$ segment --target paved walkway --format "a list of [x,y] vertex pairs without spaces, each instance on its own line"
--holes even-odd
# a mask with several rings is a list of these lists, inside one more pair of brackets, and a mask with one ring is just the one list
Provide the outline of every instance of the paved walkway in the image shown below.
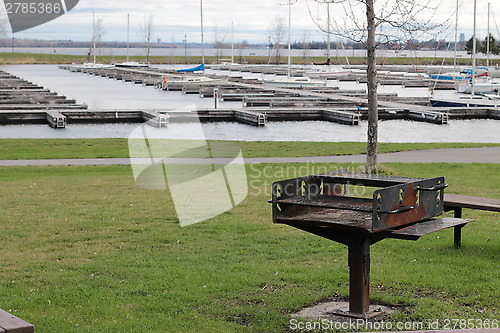
[[[443,149],[422,150],[379,154],[378,161],[381,163],[392,163],[396,162],[405,163],[500,163],[500,147],[485,147],[483,148]],[[0,166],[27,166],[72,165],[131,165],[130,158],[103,158],[101,159],[48,159],[26,160],[0,160]],[[308,162],[315,163],[365,163],[366,155],[345,155],[343,156],[291,157],[251,158],[245,158],[243,162],[247,164],[258,163],[304,163]],[[231,159],[210,159],[194,158],[190,159],[182,158],[169,158],[164,161],[170,164],[225,164],[231,162]],[[137,159],[134,163],[151,163],[151,159]]]

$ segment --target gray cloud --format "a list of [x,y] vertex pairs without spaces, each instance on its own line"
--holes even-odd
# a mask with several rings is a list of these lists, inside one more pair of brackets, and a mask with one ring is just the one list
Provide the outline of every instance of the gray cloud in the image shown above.
[[[130,38],[136,38],[140,23],[149,15],[153,15],[158,37],[166,41],[181,41],[186,33],[190,41],[199,41],[200,9],[198,0],[175,1],[146,0],[139,2],[130,0],[112,1],[83,0],[69,13],[45,25],[16,34],[20,38],[46,38],[88,40],[91,34],[92,11],[96,11],[96,16],[103,19],[103,27],[106,32],[103,40],[124,40],[126,35],[126,15],[130,13],[131,31]],[[235,40],[245,39],[253,42],[266,42],[270,23],[275,16],[288,16],[286,1],[270,0],[237,1],[207,0],[203,2],[204,10],[205,35],[207,43],[213,40],[213,26],[216,21],[219,26],[229,28],[234,21]],[[308,9],[308,4],[316,18],[324,15],[325,9],[312,0],[299,0],[292,8],[292,40],[301,40],[304,30],[310,31],[310,38],[318,40],[325,38],[312,22]],[[472,30],[472,2],[464,2],[460,14],[459,31],[470,37]],[[435,22],[443,22],[453,15],[456,0],[443,0],[434,19]],[[478,8],[478,37],[486,36],[486,4],[482,3]],[[437,37],[453,38],[452,26]],[[500,2],[492,2],[492,13],[500,13]],[[491,30],[496,36],[496,29],[491,19]],[[335,12],[332,16],[340,18],[341,13]],[[423,40],[433,36],[422,36]],[[496,20],[500,23],[500,17]]]

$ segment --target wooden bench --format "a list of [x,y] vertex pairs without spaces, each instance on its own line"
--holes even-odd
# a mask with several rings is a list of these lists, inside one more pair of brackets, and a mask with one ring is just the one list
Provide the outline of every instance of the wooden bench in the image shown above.
[[[500,200],[488,198],[454,194],[446,193],[444,195],[444,211],[454,211],[454,218],[462,218],[462,209],[464,208],[489,211],[500,212]],[[456,226],[454,229],[454,243],[457,248],[461,246],[461,228],[464,226]]]
[[32,324],[28,323],[23,320],[16,317],[5,311],[0,309],[0,333],[34,333],[34,327]]

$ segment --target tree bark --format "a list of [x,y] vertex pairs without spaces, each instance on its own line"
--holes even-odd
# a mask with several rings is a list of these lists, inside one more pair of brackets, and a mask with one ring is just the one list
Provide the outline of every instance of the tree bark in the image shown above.
[[367,30],[368,34],[367,39],[367,77],[368,99],[368,120],[367,143],[366,173],[375,173],[377,166],[377,153],[378,131],[378,111],[377,88],[378,84],[377,80],[376,57],[376,45],[375,36],[376,28],[375,21],[374,0],[366,0]]

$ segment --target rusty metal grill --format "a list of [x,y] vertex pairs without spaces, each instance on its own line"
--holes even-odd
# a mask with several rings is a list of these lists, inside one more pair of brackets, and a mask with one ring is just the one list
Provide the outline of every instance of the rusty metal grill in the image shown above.
[[[335,172],[307,176],[275,182],[272,189],[273,222],[292,226],[303,230],[347,245],[349,250],[350,284],[350,301],[349,311],[346,315],[365,318],[372,316],[369,310],[369,283],[370,245],[386,238],[394,238],[415,240],[426,234],[449,227],[461,228],[470,221],[456,218],[434,218],[443,212],[443,204],[444,190],[447,186],[443,177],[439,177],[427,179],[358,174],[353,174],[344,170]],[[371,188],[370,195],[351,195],[352,190]]]

